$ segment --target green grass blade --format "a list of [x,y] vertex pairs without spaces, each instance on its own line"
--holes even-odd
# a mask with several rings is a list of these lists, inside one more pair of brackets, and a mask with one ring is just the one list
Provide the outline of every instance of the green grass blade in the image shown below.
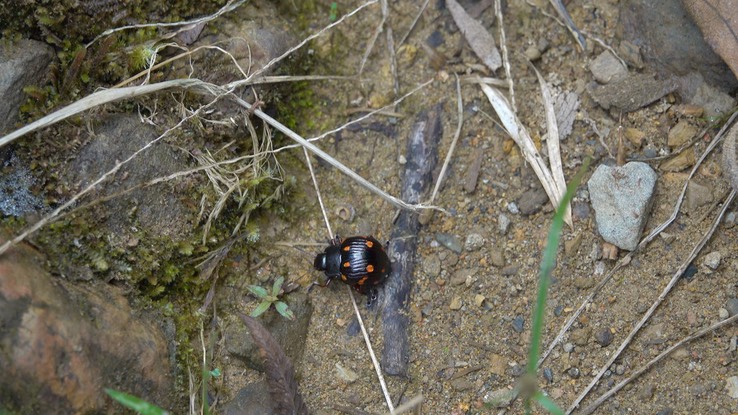
[[556,211],[549,231],[545,250],[544,251],[539,274],[539,285],[536,306],[534,313],[531,331],[531,339],[527,371],[530,375],[535,375],[537,368],[537,363],[539,356],[541,339],[547,294],[552,272],[555,266],[561,231],[564,223],[564,215],[569,204],[590,163],[590,159],[587,158],[577,173],[568,185],[564,196]]
[[550,397],[544,394],[540,391],[537,391],[533,397],[536,402],[547,411],[552,414],[557,415],[564,415],[565,413]]
[[143,415],[166,415],[169,413],[161,408],[135,396],[111,389],[105,388],[105,392],[112,398],[126,407]]

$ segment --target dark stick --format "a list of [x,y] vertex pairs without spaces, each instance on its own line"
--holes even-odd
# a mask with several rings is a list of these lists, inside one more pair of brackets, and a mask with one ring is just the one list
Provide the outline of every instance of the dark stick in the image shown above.
[[[420,227],[417,213],[402,210],[391,233],[389,251],[392,262],[392,272],[384,287],[382,316],[384,337],[384,348],[382,358],[383,370],[389,375],[406,376],[409,354],[408,331],[409,318],[408,310],[415,256],[417,248],[417,238]],[[441,116],[442,112],[442,104],[437,104],[430,112],[424,111],[413,126],[407,145],[406,164],[401,195],[404,201],[413,204],[419,203],[423,195],[429,190],[433,174],[438,158],[437,151],[442,132]]]

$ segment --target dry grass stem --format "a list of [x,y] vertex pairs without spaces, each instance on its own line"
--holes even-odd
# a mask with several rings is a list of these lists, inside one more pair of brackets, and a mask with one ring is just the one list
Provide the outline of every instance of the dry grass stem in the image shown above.
[[[376,0],[379,1],[384,1],[385,3],[381,3],[381,9],[382,17],[369,42],[362,58],[358,71],[358,75],[361,76],[369,56],[373,50],[377,40],[383,29],[387,16],[386,9],[385,11],[386,4],[386,0]],[[376,4],[376,1],[372,2]]]
[[380,364],[375,355],[372,345],[356,302],[354,294],[350,286],[347,287],[357,319],[363,335],[367,348],[378,378],[384,396],[390,412],[390,414],[394,415],[394,406],[383,376]]
[[647,371],[657,363],[685,344],[690,342],[718,329],[738,321],[738,314],[721,321],[715,323],[692,334],[682,339],[664,351],[637,370],[630,376],[616,385],[601,396],[589,406],[582,410],[582,415],[588,415],[595,411],[600,405],[619,391],[625,386]]
[[88,48],[102,38],[117,32],[126,30],[147,28],[158,27],[177,27],[186,26],[170,35],[171,38],[181,31],[187,30],[196,25],[213,20],[224,14],[236,9],[246,2],[246,0],[239,0],[235,1],[230,1],[215,13],[204,17],[183,22],[161,23],[139,24],[120,27],[107,30],[97,36],[84,47]]
[[414,29],[421,16],[429,4],[430,0],[425,0],[407,31],[405,34],[397,44],[395,48],[402,46]]
[[[499,91],[480,82],[480,86],[495,110],[504,128],[508,134],[516,143],[524,157],[532,167],[548,196],[555,209],[558,205],[563,196],[555,182],[549,168],[543,160],[527,130],[519,120],[509,102]],[[569,217],[567,223],[572,228],[571,218]]]
[[581,402],[594,387],[602,376],[610,367],[630,343],[643,326],[650,318],[656,309],[663,301],[680,279],[687,268],[711,238],[721,221],[725,213],[736,195],[736,191],[734,189],[725,201],[723,207],[717,216],[711,227],[693,249],[674,274],[669,282],[660,295],[618,348],[609,358],[585,389],[572,404],[567,411],[567,414],[571,412],[578,407]]
[[399,406],[395,410],[394,415],[399,415],[408,412],[413,411],[417,411],[416,413],[420,414],[420,406],[423,401],[423,395],[417,395]]
[[[560,200],[566,192],[566,180],[564,175],[560,150],[560,138],[553,101],[549,87],[535,66],[530,64],[533,68],[539,82],[543,104],[545,110],[547,125],[547,137],[546,141],[548,152],[549,164],[554,182],[558,191]],[[572,215],[570,205],[568,205],[564,217],[565,222],[572,226]]]
[[514,89],[514,82],[512,77],[511,68],[504,27],[504,22],[501,7],[501,0],[495,0],[495,13],[499,28],[500,36],[500,48],[502,52],[502,62],[508,84],[508,89],[510,97],[510,102],[513,113],[517,114],[517,110]]
[[310,156],[305,147],[303,149],[306,161],[313,183],[319,203],[329,236],[329,240],[334,241],[334,236],[325,207],[323,201],[321,194],[313,168]]

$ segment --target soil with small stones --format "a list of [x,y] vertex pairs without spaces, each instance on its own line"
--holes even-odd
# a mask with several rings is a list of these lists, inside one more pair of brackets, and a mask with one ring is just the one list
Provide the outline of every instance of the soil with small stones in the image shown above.
[[[435,203],[450,213],[437,215],[421,229],[410,309],[410,362],[408,378],[387,378],[389,393],[397,402],[423,395],[423,414],[498,413],[484,404],[486,395],[517,385],[526,364],[540,259],[553,213],[548,202],[530,216],[510,213],[507,206],[540,184],[508,136],[495,124],[493,110],[476,84],[461,84],[464,124],[444,184]],[[721,175],[718,153],[707,158],[695,179],[708,185],[715,201],[681,214],[665,232],[635,256],[592,301],[542,366],[548,375],[539,377],[539,385],[561,406],[567,408],[586,387],[655,300],[716,217],[716,206],[730,188]],[[619,125],[646,133],[642,148],[626,142],[628,157],[642,156],[645,146],[667,151],[667,131],[682,119],[701,129],[705,124],[676,110],[680,98],[674,94],[619,119],[598,107],[584,90],[592,78],[587,64],[603,50],[597,44],[588,53],[578,53],[571,35],[539,10],[512,1],[505,11],[505,27],[519,116],[537,141],[545,135],[545,117],[536,76],[520,55],[532,45],[549,44],[535,65],[555,90],[576,92],[582,102],[571,135],[561,143],[566,177],[570,179],[586,156],[593,156],[593,167],[616,156]],[[415,115],[441,101],[445,107],[441,159],[445,157],[458,124],[455,74],[479,73],[481,66],[461,36],[448,11],[433,0],[397,53],[400,95],[429,78],[437,80],[396,107],[401,117],[376,115],[373,121],[397,132],[389,135],[368,128],[324,140],[321,147],[390,194],[399,194],[404,166],[400,160]],[[337,285],[312,291],[313,313],[304,361],[299,368],[301,388],[309,406],[317,413],[333,413],[347,407],[383,414],[387,409],[364,340],[352,330],[353,310],[345,286]],[[722,224],[694,263],[697,273],[679,281],[650,320],[582,403],[583,407],[683,337],[719,320],[720,308],[738,292],[736,285],[738,228]],[[726,391],[726,379],[736,374],[736,352],[728,349],[737,327],[729,326],[693,342],[661,362],[604,403],[596,413],[699,413],[734,414],[738,404]],[[574,227],[564,229],[554,280],[549,293],[543,342],[543,350],[616,261],[601,259],[602,244],[583,185],[575,198]],[[381,240],[390,234],[394,208],[331,168],[320,166],[316,173],[334,231],[341,235],[370,233]],[[382,32],[367,62],[361,84],[323,83],[312,85],[322,106],[333,110],[327,117],[357,108],[381,106],[395,98],[385,36]],[[375,6],[315,43],[317,62],[331,50],[340,50],[340,66],[325,66],[331,73],[350,74],[358,67],[381,13]],[[652,162],[659,175],[655,202],[645,231],[649,231],[670,217],[688,172],[664,173]],[[575,22],[587,21],[583,29],[616,46],[611,28],[618,25],[617,3],[602,1],[598,13],[585,17],[586,8],[571,6]],[[317,206],[313,216],[294,224],[282,238],[315,242],[329,238]],[[389,21],[397,44],[419,10],[418,1],[393,4]],[[485,239],[481,247],[456,254],[437,242],[437,233],[454,234],[463,246],[468,236],[476,233]],[[379,314],[361,307],[376,353],[381,354],[383,340]],[[301,280],[315,278],[304,257],[285,261]],[[483,157],[475,191],[465,192],[468,171],[480,152]],[[353,222],[342,221],[334,212],[342,205],[351,205],[357,212]],[[722,261],[715,271],[703,265],[704,253],[719,251]],[[355,371],[360,378],[349,384],[337,375],[336,364]],[[478,17],[497,36],[492,6]],[[711,131],[694,145],[700,155],[715,132]],[[502,213],[513,221],[506,234],[500,231],[499,218]],[[524,413],[520,400],[508,407],[508,413]],[[438,41],[437,55],[431,55],[423,44]],[[454,280],[460,271],[468,276]]]
[[[338,127],[368,110],[386,106],[424,82],[433,81],[395,106],[317,143],[322,149],[389,194],[400,195],[407,137],[419,113],[443,102],[443,133],[439,157],[444,160],[462,116],[464,122],[444,182],[433,204],[443,208],[420,230],[410,306],[410,359],[407,378],[386,377],[387,387],[395,405],[422,394],[422,414],[524,413],[523,403],[517,399],[504,409],[490,407],[489,399],[516,386],[525,370],[530,341],[531,317],[537,294],[539,265],[553,214],[549,201],[535,199],[541,193],[539,181],[513,142],[500,127],[485,94],[464,75],[505,77],[503,68],[490,75],[466,43],[442,1],[430,1],[412,31],[407,33],[423,2],[391,2],[387,24],[368,55],[366,51],[382,19],[378,2],[308,44],[311,74],[352,76],[363,66],[360,80],[310,81],[311,119],[297,120],[295,130],[307,138]],[[587,52],[580,52],[569,32],[543,11],[521,1],[510,1],[503,13],[518,116],[538,145],[546,138],[546,118],[536,75],[523,56],[529,55],[555,94],[573,92],[581,101],[570,135],[561,142],[565,177],[572,178],[587,156],[593,158],[585,183],[598,164],[616,159],[620,126],[639,140],[624,139],[627,158],[669,153],[668,131],[682,121],[701,131],[708,122],[682,109],[679,95],[671,94],[642,109],[619,116],[599,108],[586,90],[593,78],[588,65],[604,49],[591,38]],[[564,409],[578,397],[658,297],[713,222],[729,189],[717,152],[707,157],[693,179],[709,189],[639,253],[604,286],[543,363],[537,384]],[[303,359],[296,364],[300,389],[312,414],[388,412],[367,347],[357,327],[347,287],[338,281],[325,288],[315,287],[308,293],[313,306]],[[722,224],[649,321],[581,404],[583,408],[685,336],[725,318],[728,300],[738,297],[738,230],[732,205],[733,220]],[[690,343],[670,355],[602,404],[596,414],[655,413],[735,414],[738,401],[728,396],[727,379],[738,374],[735,345],[738,327],[729,325]],[[248,261],[240,256],[225,262],[216,294],[217,313],[250,312],[258,303],[244,291],[243,275],[266,287],[271,276],[284,275],[304,291],[320,274],[312,269],[313,256],[330,239],[307,167],[298,164],[303,151],[292,150],[289,175],[296,176],[301,214],[290,221],[265,215],[257,219],[262,237]],[[612,255],[598,234],[585,184],[581,185],[573,202],[573,227],[565,227],[546,308],[542,350],[546,350],[566,322],[616,263]],[[371,234],[381,241],[389,239],[396,211],[389,203],[361,187],[327,163],[313,163],[333,232],[342,236]],[[612,46],[617,46],[618,1],[608,0],[591,5],[571,4],[570,11],[583,30]],[[229,355],[218,338],[212,364],[224,373],[211,383],[220,403],[229,401],[248,383],[263,376]],[[646,233],[670,217],[690,171],[664,172],[651,162],[659,177]],[[317,0],[311,16],[279,16],[295,20],[294,28],[311,21],[302,37],[330,24],[331,1]],[[376,354],[381,355],[383,344],[380,312],[366,308],[363,296],[357,299]],[[461,2],[497,37],[499,33],[491,0]],[[709,130],[692,145],[697,156],[702,154],[717,130]],[[395,80],[387,46],[390,27],[397,57]],[[339,16],[361,5],[362,1],[337,2]],[[462,114],[457,113],[457,84],[463,101]],[[338,366],[359,375],[355,380],[339,372]],[[462,251],[447,248],[455,239]],[[235,313],[220,321],[236,321]],[[200,352],[199,337],[191,345]],[[189,205],[199,206],[199,195]]]

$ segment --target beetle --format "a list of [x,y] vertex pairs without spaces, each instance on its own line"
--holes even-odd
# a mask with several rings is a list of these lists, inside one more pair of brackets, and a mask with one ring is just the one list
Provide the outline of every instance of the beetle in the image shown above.
[[337,235],[325,249],[322,253],[317,254],[314,261],[314,268],[325,273],[328,280],[326,286],[334,279],[338,279],[351,286],[359,293],[370,296],[369,302],[376,298],[376,287],[384,281],[391,271],[391,263],[387,254],[381,243],[371,236],[356,236],[347,238],[342,241]]

